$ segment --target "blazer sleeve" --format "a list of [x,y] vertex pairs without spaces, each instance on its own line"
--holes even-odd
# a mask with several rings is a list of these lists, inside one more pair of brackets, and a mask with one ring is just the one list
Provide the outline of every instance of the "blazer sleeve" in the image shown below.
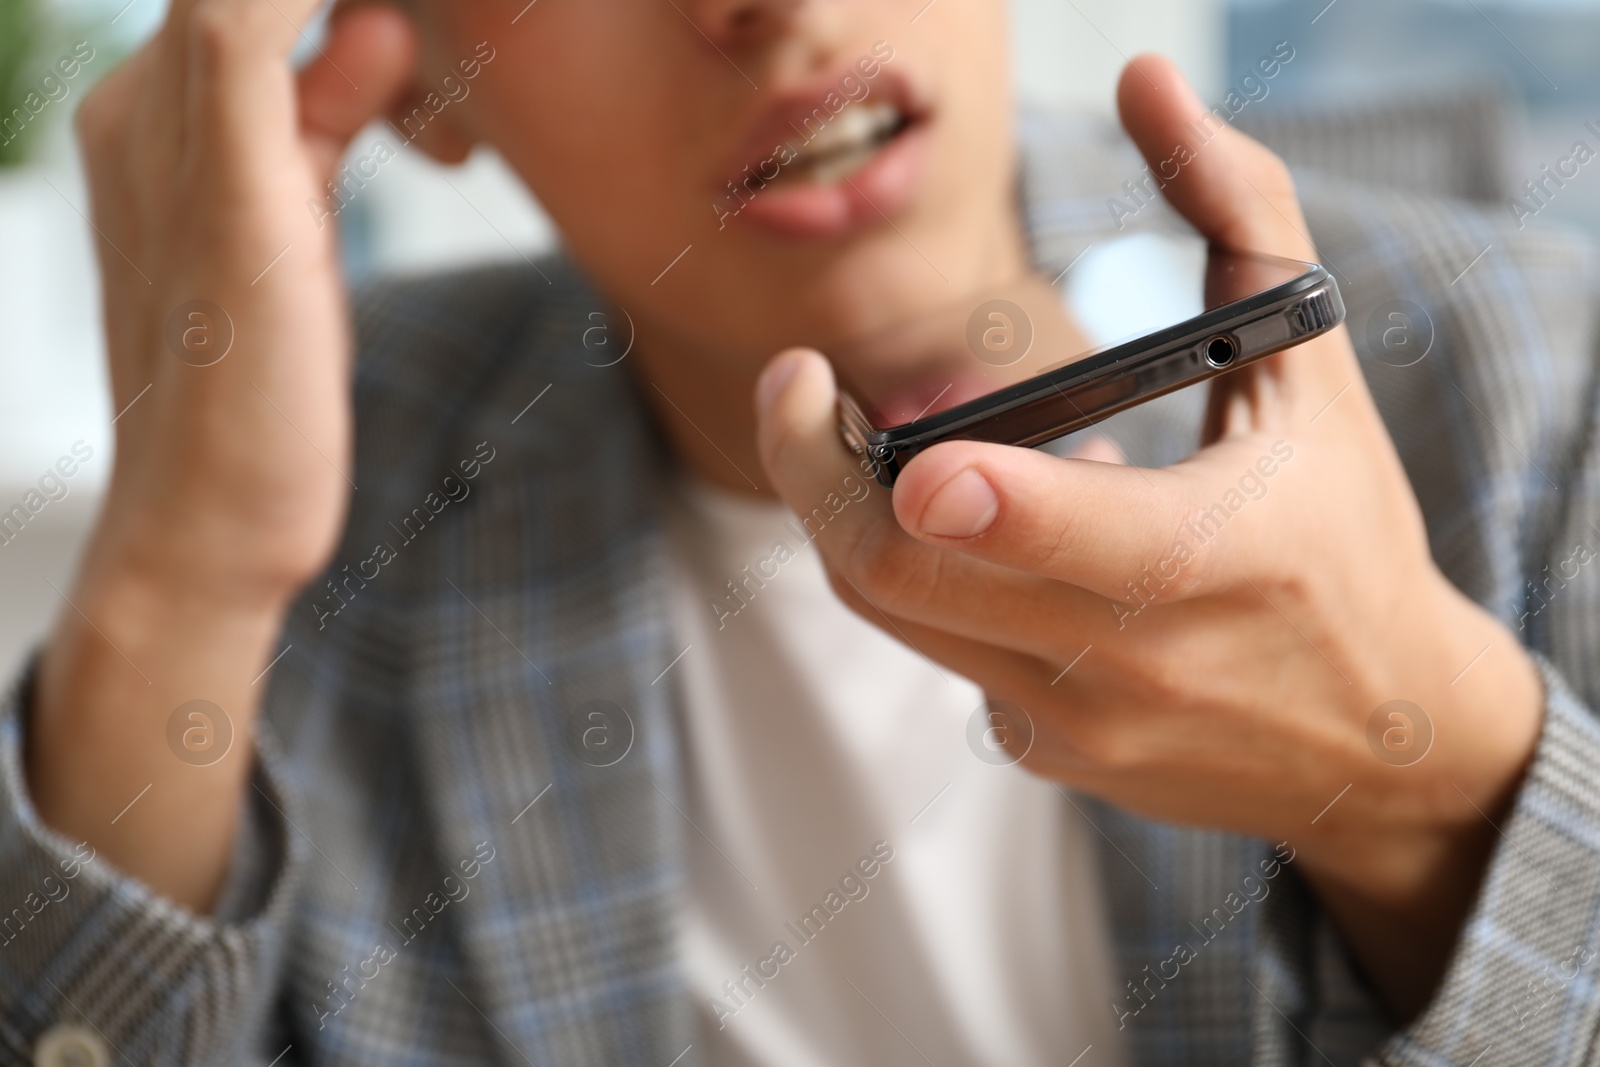
[[[1519,441],[1500,469],[1538,487],[1523,508],[1486,508],[1493,536],[1506,546],[1522,546],[1524,574],[1509,603],[1486,603],[1533,653],[1546,689],[1541,738],[1509,815],[1497,821],[1497,845],[1439,991],[1421,1016],[1378,1048],[1375,1060],[1386,1065],[1518,1063],[1575,1067],[1600,1063],[1600,459],[1600,251],[1586,243],[1580,247],[1521,245],[1527,281],[1521,305],[1544,312],[1541,329],[1524,345],[1487,344],[1480,374],[1490,384],[1479,403],[1521,396],[1494,410],[1492,433]],[[1572,426],[1571,435],[1549,431],[1556,424]],[[1553,276],[1563,266],[1567,281]]]
[[289,826],[297,801],[285,787],[275,747],[264,733],[257,736],[253,785],[223,893],[214,916],[196,915],[113,868],[86,843],[70,840],[40,822],[27,790],[23,764],[32,668],[9,691],[0,710],[0,1039],[0,1063],[30,1063],[53,1036],[70,1031],[104,1043],[108,1062],[178,1067],[247,1062],[274,1000],[287,925],[308,849]]
[[1376,1051],[1375,1061],[1387,1065],[1522,1063],[1550,1066],[1596,1064],[1600,1034],[1600,843],[1600,722],[1548,661],[1536,656],[1546,687],[1545,724],[1535,755],[1510,816],[1499,824],[1501,837],[1442,984],[1431,1004],[1413,1024],[1393,1036]]

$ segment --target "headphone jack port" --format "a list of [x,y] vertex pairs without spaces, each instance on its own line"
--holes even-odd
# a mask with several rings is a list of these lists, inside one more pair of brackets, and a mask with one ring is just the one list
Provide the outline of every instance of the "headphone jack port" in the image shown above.
[[1229,336],[1219,336],[1210,340],[1205,347],[1205,357],[1210,366],[1217,368],[1223,368],[1229,366],[1234,360],[1238,354],[1237,343]]

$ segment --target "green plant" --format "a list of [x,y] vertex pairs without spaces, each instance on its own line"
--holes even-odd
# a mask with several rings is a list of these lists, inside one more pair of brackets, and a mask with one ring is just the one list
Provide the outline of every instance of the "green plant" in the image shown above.
[[45,31],[39,0],[0,0],[0,166],[19,164],[24,160],[31,139],[20,136],[8,137],[2,122],[15,107],[20,107],[36,75],[32,68],[36,61]]

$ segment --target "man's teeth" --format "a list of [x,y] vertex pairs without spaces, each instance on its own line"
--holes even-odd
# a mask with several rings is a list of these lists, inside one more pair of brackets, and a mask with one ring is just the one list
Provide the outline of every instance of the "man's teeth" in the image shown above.
[[873,102],[849,105],[818,131],[799,150],[801,157],[827,154],[834,151],[873,141],[892,129],[900,120],[899,108],[888,102]]
[[838,181],[861,167],[904,125],[905,119],[898,107],[886,101],[849,105],[813,134],[811,126],[806,129],[811,139],[790,144],[797,154],[787,169],[818,184],[827,184]]

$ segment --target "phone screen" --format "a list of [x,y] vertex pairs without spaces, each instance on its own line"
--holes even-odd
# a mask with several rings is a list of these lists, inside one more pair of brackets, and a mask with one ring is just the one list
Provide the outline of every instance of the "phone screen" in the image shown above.
[[841,383],[876,429],[889,430],[938,414],[1001,389],[1182,324],[1202,314],[1294,281],[1311,269],[1308,265],[1278,258],[1233,253],[1209,247],[1199,236],[1144,234],[1117,237],[1092,244],[1059,276],[1030,275],[829,350]]

